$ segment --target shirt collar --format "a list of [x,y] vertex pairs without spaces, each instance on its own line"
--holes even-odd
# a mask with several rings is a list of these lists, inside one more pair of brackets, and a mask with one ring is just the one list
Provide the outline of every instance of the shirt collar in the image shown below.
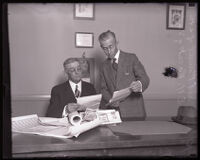
[[119,55],[120,55],[120,51],[119,49],[114,57],[116,60],[115,62],[118,63]]
[[78,84],[78,89],[81,93],[82,84],[82,81],[81,81],[77,84],[71,81],[70,79],[69,81],[70,85],[74,93],[75,93],[76,84],[77,86]]

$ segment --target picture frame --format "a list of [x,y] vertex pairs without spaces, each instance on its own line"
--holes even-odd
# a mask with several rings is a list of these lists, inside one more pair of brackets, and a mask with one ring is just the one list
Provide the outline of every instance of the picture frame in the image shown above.
[[185,29],[185,23],[186,9],[186,5],[184,4],[168,4],[167,7],[167,29],[183,30]]
[[94,20],[94,4],[92,3],[75,3],[74,6],[74,19],[81,19]]
[[94,37],[93,33],[87,32],[76,32],[75,35],[75,46],[78,48],[93,48],[94,42]]
[[83,80],[89,83],[95,84],[95,60],[94,58],[78,58],[80,62],[80,65],[82,69],[82,80]]

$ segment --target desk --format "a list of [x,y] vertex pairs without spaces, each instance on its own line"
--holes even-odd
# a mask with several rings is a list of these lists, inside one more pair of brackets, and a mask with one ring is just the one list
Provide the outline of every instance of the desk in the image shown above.
[[196,126],[192,126],[193,129],[187,134],[146,135],[139,136],[135,136],[127,134],[117,133],[113,133],[111,129],[107,126],[100,126],[81,134],[78,138],[65,139],[61,139],[49,137],[40,136],[36,135],[18,134],[13,134],[13,145],[12,149],[14,158],[25,157],[60,157],[93,156],[197,156],[197,135]]

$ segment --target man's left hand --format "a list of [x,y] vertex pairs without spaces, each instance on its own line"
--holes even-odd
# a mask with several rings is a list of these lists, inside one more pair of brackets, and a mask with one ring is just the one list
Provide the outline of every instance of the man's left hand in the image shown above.
[[120,102],[118,101],[111,103],[112,104],[109,106],[113,107],[117,107],[115,108],[119,107]]

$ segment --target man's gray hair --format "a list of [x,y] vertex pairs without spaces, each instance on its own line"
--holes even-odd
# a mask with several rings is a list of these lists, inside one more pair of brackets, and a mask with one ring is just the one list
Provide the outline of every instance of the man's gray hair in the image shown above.
[[101,33],[98,38],[99,41],[104,41],[111,37],[112,36],[116,41],[116,38],[115,33],[109,30],[108,31]]
[[65,67],[65,66],[69,64],[74,62],[78,62],[80,65],[80,62],[78,58],[69,58],[65,60],[63,64],[64,69]]

